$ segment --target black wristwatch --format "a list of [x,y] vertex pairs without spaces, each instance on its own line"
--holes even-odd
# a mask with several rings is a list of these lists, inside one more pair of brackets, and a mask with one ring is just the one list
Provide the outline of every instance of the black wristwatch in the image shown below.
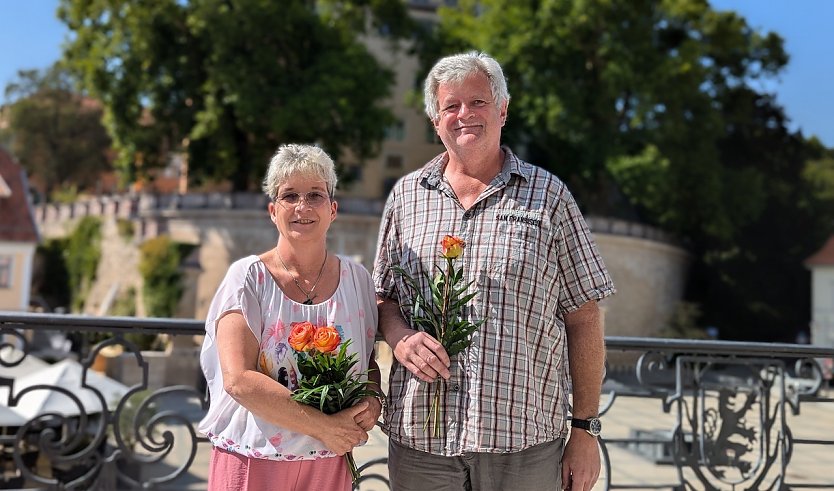
[[592,417],[588,419],[579,419],[573,418],[571,421],[571,426],[577,428],[583,429],[592,436],[597,437],[601,434],[602,428],[601,420],[597,417]]

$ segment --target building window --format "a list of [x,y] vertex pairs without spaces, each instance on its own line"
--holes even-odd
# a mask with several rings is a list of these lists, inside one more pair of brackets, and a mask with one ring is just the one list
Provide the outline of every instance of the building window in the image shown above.
[[347,167],[344,171],[343,175],[341,176],[345,181],[350,182],[355,182],[361,180],[363,176],[363,170],[362,166],[353,164]]
[[401,169],[403,166],[403,157],[400,155],[387,155],[386,159],[385,164],[386,169]]
[[388,126],[385,131],[385,138],[388,140],[399,141],[403,141],[405,137],[405,125],[404,121],[400,120]]
[[11,288],[12,266],[12,256],[0,256],[0,288]]

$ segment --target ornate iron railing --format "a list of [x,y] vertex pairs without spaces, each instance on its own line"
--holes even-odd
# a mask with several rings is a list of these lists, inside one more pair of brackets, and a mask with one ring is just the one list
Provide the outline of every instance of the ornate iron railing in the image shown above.
[[[80,362],[80,373],[62,373],[68,379],[54,378],[22,388],[16,387],[16,381],[29,380],[27,372],[15,378],[0,377],[0,387],[7,387],[3,403],[10,411],[31,410],[37,412],[32,417],[2,436],[4,483],[14,487],[34,486],[52,489],[108,489],[153,488],[175,481],[186,473],[195,458],[199,445],[207,443],[193,428],[206,407],[205,395],[194,384],[154,387],[149,383],[149,363],[146,355],[127,336],[137,334],[196,335],[203,332],[199,322],[169,319],[101,318],[80,316],[0,313],[0,375],[31,361],[30,353],[38,350],[29,341],[30,335],[49,333],[80,333],[76,340],[88,339],[82,333],[107,333],[113,336],[92,346],[82,342],[75,352]],[[105,386],[115,384],[91,369],[102,354],[114,345],[123,349],[122,362],[133,365],[138,373],[136,384],[124,387],[117,400],[105,400]],[[60,356],[54,349],[46,349],[47,356]],[[9,472],[8,459],[13,459],[15,472]]]
[[[829,395],[826,364],[834,355],[834,348],[781,344],[607,337],[609,364],[601,411],[605,428],[600,443],[604,473],[595,489],[774,490],[809,488],[834,489],[834,479],[825,469],[834,465],[834,400]],[[179,383],[191,352],[175,349],[163,357],[140,351],[129,335],[140,333],[185,337],[203,334],[202,322],[190,320],[114,318],[0,312],[0,404],[1,488],[94,489],[204,489],[206,469],[191,469],[198,455],[211,446],[194,428],[207,407],[202,379],[192,359],[193,383]],[[113,336],[99,343],[74,347],[81,365],[75,380],[31,383],[32,374],[21,371],[38,353],[30,338],[47,333],[107,333]],[[115,345],[122,347],[121,363],[133,366],[133,378],[115,400],[108,400],[96,362]],[[388,486],[384,455],[367,459],[358,489]],[[155,367],[167,361],[172,363],[176,385]]]
[[[630,430],[628,436],[608,437],[600,439],[607,479],[605,489],[651,488],[681,490],[781,490],[805,488],[834,489],[834,479],[822,463],[834,464],[834,402],[827,389],[832,348],[785,344],[632,338],[606,338],[609,358],[616,358],[618,353],[637,353],[636,362],[624,373],[609,373],[601,411],[603,421],[612,419],[618,405],[632,408]],[[640,482],[620,478],[621,465],[612,455],[614,449],[636,451],[655,464],[644,473]],[[662,413],[642,414],[625,402],[627,398],[652,402]],[[817,405],[811,418],[799,419],[801,409]],[[802,472],[790,473],[791,465],[801,465]],[[805,447],[816,448],[810,454],[799,455]],[[673,473],[659,471],[664,465],[673,468]],[[799,432],[808,437],[796,437]]]

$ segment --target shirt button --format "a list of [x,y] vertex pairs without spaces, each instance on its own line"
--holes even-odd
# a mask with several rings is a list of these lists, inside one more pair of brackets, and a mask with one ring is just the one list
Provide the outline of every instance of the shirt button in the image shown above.
[[460,388],[459,384],[454,384],[454,387],[453,385],[452,389],[454,392],[458,392],[460,389]]

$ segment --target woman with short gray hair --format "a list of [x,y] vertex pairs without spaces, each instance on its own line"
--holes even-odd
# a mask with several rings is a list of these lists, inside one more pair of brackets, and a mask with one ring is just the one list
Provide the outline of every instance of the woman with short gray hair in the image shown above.
[[337,458],[366,441],[381,412],[381,398],[365,397],[355,406],[330,415],[291,399],[302,377],[288,340],[295,325],[331,326],[339,332],[342,345],[349,342],[347,354],[358,354],[357,374],[369,370],[373,390],[379,391],[379,373],[373,352],[377,323],[377,313],[374,292],[368,271],[354,260],[328,252],[326,236],[339,208],[333,196],[337,180],[333,161],[322,149],[308,145],[281,145],[271,160],[262,189],[269,197],[268,213],[278,235],[275,247],[258,255],[251,255],[232,263],[214,298],[206,319],[206,332],[200,360],[209,388],[211,405],[199,428],[213,444],[208,481],[208,490],[264,490],[269,489],[346,491],[352,489],[352,478],[344,458]]

